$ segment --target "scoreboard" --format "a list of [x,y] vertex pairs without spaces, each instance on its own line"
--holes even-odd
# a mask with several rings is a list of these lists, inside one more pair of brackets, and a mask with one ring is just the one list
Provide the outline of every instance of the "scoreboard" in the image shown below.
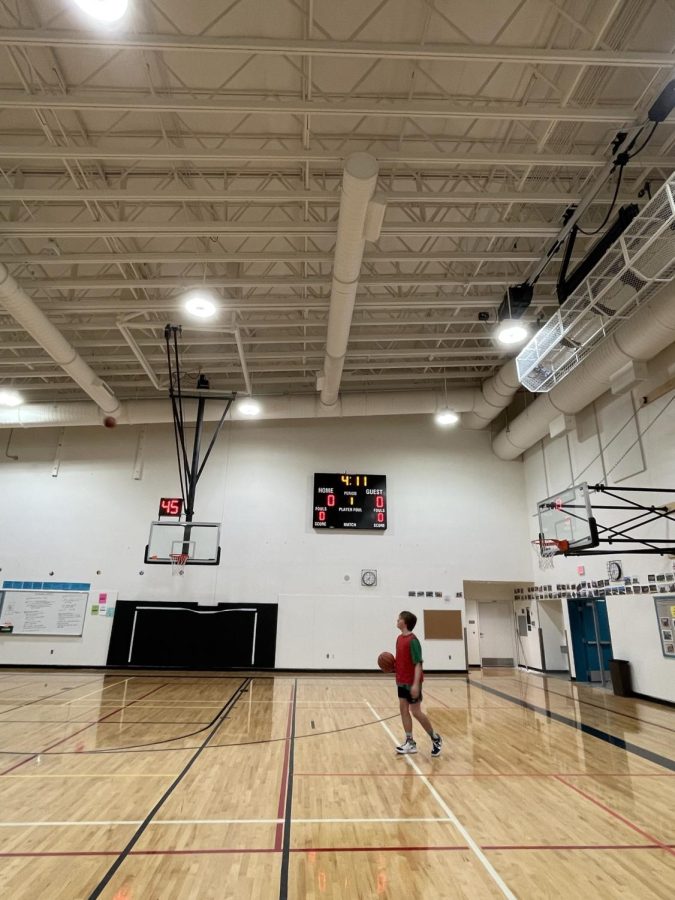
[[387,526],[386,475],[359,474],[315,473],[314,478],[313,511],[313,528],[321,529],[385,530]]

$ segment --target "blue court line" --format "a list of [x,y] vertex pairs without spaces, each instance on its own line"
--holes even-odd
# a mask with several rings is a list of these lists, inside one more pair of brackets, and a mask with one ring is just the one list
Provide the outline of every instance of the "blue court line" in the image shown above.
[[624,750],[671,771],[675,771],[675,760],[671,759],[639,746],[628,742],[623,739],[584,723],[520,699],[471,679],[467,678],[469,684],[502,698],[522,707],[545,716],[550,719],[569,726]]

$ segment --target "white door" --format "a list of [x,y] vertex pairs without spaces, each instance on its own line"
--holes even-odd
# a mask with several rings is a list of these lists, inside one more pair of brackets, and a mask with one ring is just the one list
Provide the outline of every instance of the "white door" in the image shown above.
[[514,625],[512,604],[504,602],[479,602],[479,633],[481,662],[481,666],[514,666],[515,645]]

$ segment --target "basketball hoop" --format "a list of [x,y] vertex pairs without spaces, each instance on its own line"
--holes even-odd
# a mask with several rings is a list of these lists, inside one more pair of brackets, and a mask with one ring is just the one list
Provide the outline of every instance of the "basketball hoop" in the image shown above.
[[569,543],[567,540],[547,539],[539,538],[530,542],[538,558],[539,568],[542,570],[552,569],[554,566],[554,556],[566,553],[569,549]]
[[185,553],[171,553],[170,555],[172,571],[172,576],[183,575],[184,573],[184,568],[189,559],[189,554]]

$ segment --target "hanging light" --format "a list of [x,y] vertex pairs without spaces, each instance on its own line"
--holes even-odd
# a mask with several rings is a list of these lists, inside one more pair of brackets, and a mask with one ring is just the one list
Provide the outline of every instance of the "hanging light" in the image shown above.
[[239,403],[237,407],[240,414],[247,417],[255,417],[259,415],[261,411],[260,403],[250,398]]
[[17,392],[13,390],[0,388],[0,406],[9,407],[16,407],[22,405],[24,401],[22,396]]
[[187,312],[196,317],[201,318],[212,318],[216,313],[217,307],[214,301],[207,291],[200,290],[196,290],[186,296],[184,307]]
[[521,343],[527,339],[529,335],[529,329],[522,321],[511,318],[506,318],[500,322],[498,327],[495,332],[495,336],[498,341],[505,345],[512,345]]
[[117,21],[125,15],[128,7],[128,0],[75,0],[75,2],[85,13],[100,21],[109,23]]
[[458,413],[448,408],[445,408],[436,413],[435,418],[436,423],[442,426],[449,426],[457,424],[459,421],[460,417]]

